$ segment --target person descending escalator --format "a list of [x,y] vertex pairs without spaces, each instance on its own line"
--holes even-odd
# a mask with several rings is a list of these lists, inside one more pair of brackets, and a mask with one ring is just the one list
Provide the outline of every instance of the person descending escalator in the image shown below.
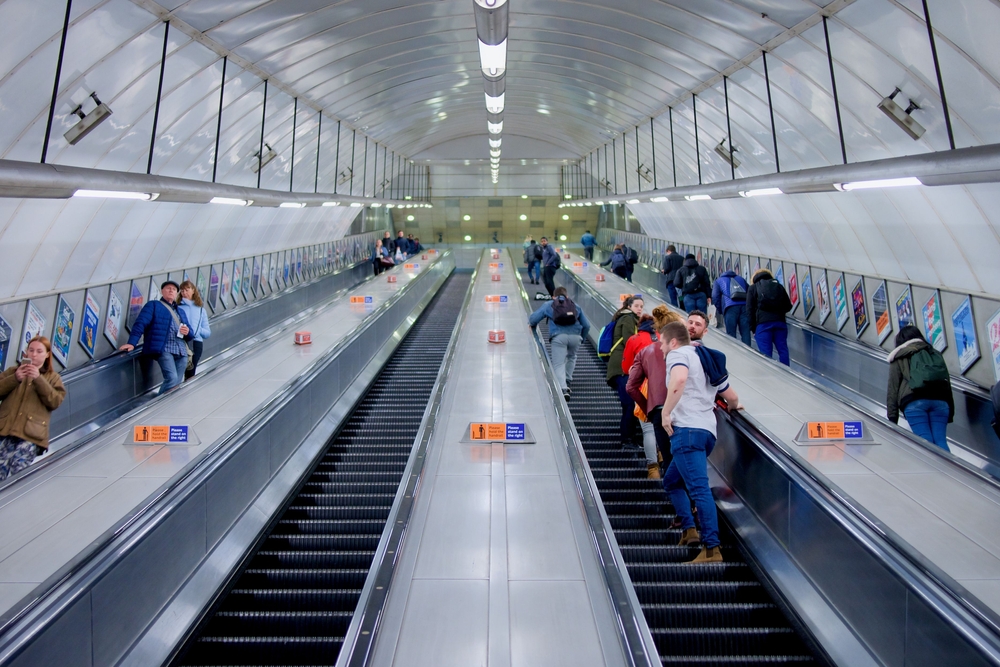
[[[702,355],[691,345],[686,325],[681,322],[670,322],[662,328],[659,345],[664,356],[667,373],[667,394],[661,413],[661,425],[670,437],[672,460],[663,477],[663,484],[681,521],[682,535],[679,546],[687,546],[700,543],[702,548],[693,563],[722,561],[717,512],[707,476],[707,458],[713,450],[716,440],[715,400],[718,394],[724,399],[728,409],[740,409],[739,398],[724,376],[714,380],[703,364]],[[691,508],[692,499],[696,507],[702,531],[697,530]]]
[[931,442],[946,451],[950,451],[947,441],[947,424],[953,420],[955,410],[949,371],[942,355],[927,342],[917,327],[911,325],[901,328],[895,339],[896,346],[887,357],[890,365],[887,395],[887,418],[894,423],[898,423],[899,413],[901,410],[913,433]]
[[599,264],[599,266],[610,266],[613,273],[626,280],[627,276],[628,263],[621,244],[616,244],[607,260]]
[[615,312],[612,343],[608,360],[606,383],[613,389],[617,391],[621,405],[620,434],[620,443],[624,449],[632,446],[637,421],[634,412],[635,403],[626,391],[627,373],[622,368],[624,351],[630,337],[636,334],[644,304],[642,298],[637,295],[625,298],[622,308]]
[[694,254],[687,254],[682,266],[675,274],[675,287],[680,290],[682,303],[684,310],[689,312],[693,310],[706,311],[709,304],[712,288],[710,278],[706,269],[698,263]]
[[780,364],[791,365],[787,341],[788,331],[785,315],[792,309],[791,301],[786,290],[767,269],[761,268],[754,273],[747,295],[747,304],[750,330],[754,333],[759,351],[766,357],[771,358],[773,348],[777,348]]
[[554,277],[561,264],[561,261],[558,254],[553,246],[549,244],[546,237],[541,237],[540,242],[542,249],[542,279],[550,298],[555,290]]

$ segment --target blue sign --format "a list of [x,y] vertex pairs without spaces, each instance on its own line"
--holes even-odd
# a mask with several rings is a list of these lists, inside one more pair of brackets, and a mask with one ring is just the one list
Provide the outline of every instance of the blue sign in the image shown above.
[[365,304],[369,304],[373,303],[373,297],[371,296],[365,296],[364,298],[364,302]]
[[169,442],[174,443],[187,443],[189,439],[189,426],[169,426]]
[[845,439],[860,439],[864,437],[863,430],[863,423],[860,421],[844,421],[844,435]]
[[508,296],[506,295],[500,295],[500,303],[508,303]]
[[509,441],[512,440],[525,440],[525,423],[506,423],[506,435],[505,439]]

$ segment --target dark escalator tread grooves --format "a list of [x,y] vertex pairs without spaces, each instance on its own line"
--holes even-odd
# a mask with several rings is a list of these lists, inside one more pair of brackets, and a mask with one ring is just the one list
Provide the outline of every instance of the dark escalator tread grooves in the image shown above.
[[335,665],[354,612],[448,346],[471,277],[457,273],[443,286],[341,428],[314,469],[221,603],[196,637],[190,641],[176,665]]
[[[601,498],[663,665],[674,667],[749,667],[761,665],[812,666],[818,663],[745,561],[720,515],[723,563],[688,564],[699,549],[677,546],[681,531],[669,528],[675,511],[660,482],[648,479],[643,453],[621,450],[618,431],[620,409],[617,394],[605,382],[607,364],[600,360],[589,340],[579,350],[568,404]],[[547,321],[543,321],[539,331],[547,342]]]

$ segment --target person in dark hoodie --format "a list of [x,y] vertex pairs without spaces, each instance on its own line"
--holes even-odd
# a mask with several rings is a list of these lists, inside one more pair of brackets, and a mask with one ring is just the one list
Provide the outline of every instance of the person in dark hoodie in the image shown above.
[[899,412],[902,411],[913,433],[933,443],[946,451],[950,451],[947,442],[947,426],[954,418],[954,403],[949,372],[941,354],[926,341],[917,327],[911,325],[901,328],[895,339],[896,348],[891,351],[888,357],[890,368],[887,393],[887,418],[894,423],[898,422]]
[[623,447],[631,446],[637,422],[634,412],[635,403],[626,390],[628,375],[622,368],[625,348],[629,339],[638,332],[638,327],[644,304],[642,298],[637,295],[626,298],[622,306],[614,316],[615,323],[612,347],[608,363],[606,381],[609,386],[617,391],[622,409],[620,424],[620,440]]
[[598,265],[603,267],[610,265],[613,273],[623,279],[627,279],[628,271],[628,263],[621,244],[616,244],[613,249],[607,260]]
[[774,348],[777,348],[780,364],[790,365],[789,352],[787,341],[788,332],[785,315],[791,310],[792,305],[786,290],[767,269],[761,268],[753,274],[751,287],[747,290],[747,306],[750,330],[755,334],[758,348],[763,355],[770,358]]
[[707,311],[708,306],[711,302],[709,297],[712,290],[710,278],[706,269],[697,262],[695,255],[688,253],[685,258],[682,267],[677,270],[674,281],[676,288],[680,290],[682,297],[684,310],[688,312],[695,310]]
[[661,273],[665,274],[666,287],[671,305],[675,307],[679,307],[678,300],[678,294],[674,282],[677,272],[683,264],[684,259],[676,252],[676,247],[672,244],[667,246],[662,264]]
[[729,336],[736,338],[739,329],[739,337],[748,347],[751,342],[751,335],[749,321],[749,314],[746,307],[747,292],[749,287],[746,281],[734,271],[730,270],[723,273],[714,283],[712,295],[712,300],[723,315],[726,331]]

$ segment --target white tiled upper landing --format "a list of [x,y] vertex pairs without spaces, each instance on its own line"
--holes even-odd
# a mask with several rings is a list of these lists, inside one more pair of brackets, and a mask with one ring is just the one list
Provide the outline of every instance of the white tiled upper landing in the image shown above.
[[[85,447],[51,464],[49,468],[8,487],[0,494],[0,595],[0,614],[8,609],[130,513],[192,463],[217,440],[259,409],[267,400],[350,333],[381,304],[418,274],[396,269],[398,283],[388,283],[384,277],[369,279],[323,309],[304,327],[312,332],[312,345],[294,346],[291,332],[265,342],[241,358],[185,385],[155,402],[136,419],[109,429]],[[202,443],[196,446],[123,445],[132,423],[161,424],[189,424]],[[373,296],[372,306],[349,304],[349,296]],[[423,271],[437,256],[432,254],[427,262],[417,261]]]
[[[526,667],[530,665],[604,666],[624,664],[604,578],[597,561],[563,441],[514,275],[520,263],[506,252],[493,261],[485,251],[459,338],[408,531],[403,543],[374,656],[374,665]],[[529,445],[460,443],[471,422],[480,421],[526,422],[538,442]],[[496,345],[487,341],[489,329],[504,329],[507,343]],[[490,261],[504,264],[499,282],[491,281]],[[486,304],[486,295],[508,295],[507,304]]]
[[[750,349],[720,330],[710,329],[705,338],[706,344],[726,353],[731,383],[738,393],[747,413],[782,441],[786,447],[900,537],[994,611],[1000,613],[1000,490],[931,451],[906,441],[888,427],[875,422],[790,372],[787,368]],[[805,446],[794,442],[803,421],[827,419],[863,420],[878,445],[847,445]],[[620,294],[644,291],[609,272],[593,266],[571,267],[583,259],[575,255],[566,263],[577,276],[610,301],[617,304]],[[647,294],[644,309],[648,312],[663,302]],[[606,282],[596,282],[596,273],[605,273]],[[603,322],[593,323],[598,334]]]

